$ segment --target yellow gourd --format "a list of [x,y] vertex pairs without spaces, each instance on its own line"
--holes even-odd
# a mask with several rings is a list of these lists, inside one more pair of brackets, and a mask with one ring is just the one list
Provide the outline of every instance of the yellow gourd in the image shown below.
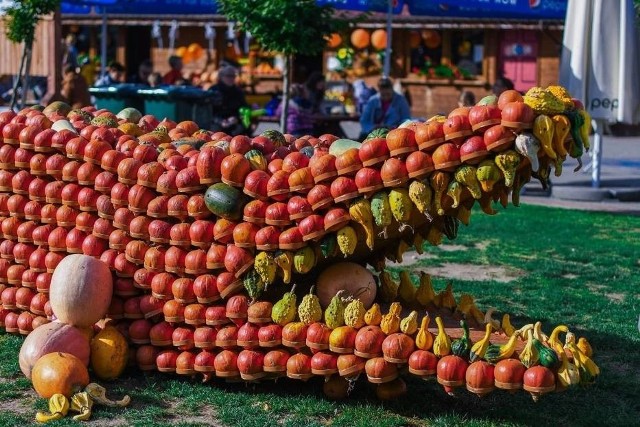
[[391,304],[389,312],[382,317],[380,325],[381,330],[387,335],[389,335],[398,332],[400,327],[400,314],[402,310],[400,303],[396,302]]
[[63,395],[58,393],[51,396],[48,402],[49,408],[50,413],[36,412],[36,421],[40,423],[44,423],[61,419],[68,414],[69,406],[69,400]]
[[422,272],[420,274],[420,284],[415,294],[415,298],[422,307],[426,307],[435,300],[435,292],[432,285],[431,277],[428,273]]
[[539,139],[546,155],[552,159],[556,159],[557,155],[553,148],[554,122],[548,115],[540,114],[534,121],[533,134]]
[[290,283],[293,264],[293,253],[289,251],[282,251],[277,253],[275,257],[275,262],[282,271],[283,278],[283,282],[286,284]]
[[433,344],[434,338],[432,334],[428,329],[430,321],[430,317],[428,312],[422,319],[420,328],[417,333],[415,340],[415,344],[418,349],[425,350],[430,350]]
[[351,204],[349,208],[349,213],[353,221],[357,222],[364,228],[366,236],[366,243],[369,249],[373,250],[375,241],[373,225],[374,221],[370,203],[367,199],[361,198]]
[[438,333],[434,340],[433,345],[433,352],[439,359],[451,353],[451,342],[450,338],[446,333],[442,319],[438,316],[435,320],[438,327]]
[[457,209],[460,203],[463,187],[459,182],[454,180],[449,183],[446,194],[453,200],[452,208]]
[[444,215],[445,211],[442,207],[442,197],[448,187],[450,180],[450,176],[445,172],[439,171],[435,171],[430,177],[430,183],[435,192],[434,197],[434,206],[437,214],[441,216]]
[[73,395],[71,399],[70,410],[80,414],[73,416],[73,419],[77,421],[86,421],[90,419],[92,411],[93,401],[87,392],[81,392]]
[[487,323],[485,327],[485,334],[483,338],[472,346],[470,353],[470,361],[473,362],[482,358],[483,358],[490,344],[490,336],[492,331],[492,327],[491,323]]
[[418,315],[417,311],[412,311],[409,315],[401,320],[400,324],[400,328],[401,332],[407,335],[412,335],[416,332],[418,327],[417,320]]
[[398,294],[398,289],[399,285],[393,281],[390,275],[387,271],[382,271],[379,277],[381,285],[381,295],[382,301],[390,303],[394,301]]
[[367,325],[372,326],[376,326],[380,325],[382,318],[382,314],[378,303],[374,303],[369,310],[367,310],[364,316],[364,320]]
[[356,248],[358,240],[357,239],[357,235],[354,229],[350,226],[346,226],[337,231],[337,238],[338,246],[343,255],[346,257],[353,254]]
[[432,201],[432,191],[431,187],[423,182],[424,181],[414,180],[409,186],[409,196],[411,200],[421,214],[425,214],[429,211]]
[[274,259],[272,254],[268,252],[261,252],[256,255],[254,261],[254,269],[258,274],[265,285],[268,285],[274,282],[277,270],[277,265]]
[[398,294],[402,303],[410,306],[414,303],[415,299],[415,294],[416,290],[410,278],[409,272],[405,270],[400,272],[400,281],[398,289]]
[[400,225],[399,231],[403,231],[407,227],[411,217],[413,206],[408,190],[404,188],[394,188],[389,193],[389,202],[391,210],[393,216]]
[[469,191],[474,199],[479,199],[481,196],[481,191],[480,184],[477,178],[477,171],[476,167],[468,165],[461,165],[455,172],[454,176],[456,181],[465,186]]

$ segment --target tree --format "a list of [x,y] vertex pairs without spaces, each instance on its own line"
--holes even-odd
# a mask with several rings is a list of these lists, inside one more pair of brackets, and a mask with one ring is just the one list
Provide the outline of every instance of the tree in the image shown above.
[[286,132],[290,83],[290,72],[293,55],[302,53],[307,54],[315,54],[320,53],[325,49],[327,37],[345,26],[346,21],[337,16],[334,9],[329,6],[318,6],[315,0],[218,0],[223,13],[229,20],[236,21],[242,29],[249,31],[261,46],[267,50],[282,53],[286,59],[283,72],[283,112],[280,123],[282,132]]
[[23,0],[15,2],[9,7],[5,11],[4,19],[6,23],[6,34],[9,40],[15,43],[24,43],[22,56],[18,75],[14,84],[12,98],[10,106],[12,110],[15,106],[17,101],[17,89],[20,81],[22,84],[22,104],[24,105],[29,84],[29,72],[31,61],[33,43],[35,38],[35,30],[37,25],[41,18],[54,12],[59,6],[61,0]]

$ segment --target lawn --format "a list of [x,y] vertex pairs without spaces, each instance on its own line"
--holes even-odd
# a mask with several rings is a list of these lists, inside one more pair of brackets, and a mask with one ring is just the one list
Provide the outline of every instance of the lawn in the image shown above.
[[[640,311],[640,217],[585,212],[530,206],[512,207],[491,218],[475,210],[469,227],[461,227],[458,239],[440,248],[428,248],[424,257],[409,257],[405,268],[438,272],[450,270],[456,295],[465,292],[473,293],[482,310],[494,305],[501,312],[509,312],[516,327],[540,319],[547,334],[556,324],[566,324],[578,336],[587,336],[594,349],[594,358],[601,368],[601,375],[593,386],[545,396],[536,404],[525,391],[512,395],[499,390],[481,399],[464,391],[458,398],[448,397],[437,383],[406,376],[409,394],[398,401],[380,403],[366,380],[360,379],[348,400],[335,403],[322,396],[322,380],[315,378],[306,383],[288,380],[262,384],[227,384],[219,380],[203,386],[198,380],[159,374],[143,374],[128,370],[121,380],[106,385],[114,398],[126,393],[131,395],[133,404],[127,409],[95,408],[92,425],[189,426],[196,425],[263,426],[281,425],[302,426],[389,426],[412,425],[446,426],[543,425],[594,425],[621,426],[637,425],[640,418],[640,335],[637,324]],[[37,398],[18,368],[17,357],[22,338],[0,334],[0,426],[31,425],[36,410],[45,410],[46,402]],[[433,277],[436,291],[444,287],[446,277]],[[70,418],[50,425],[76,425]],[[461,274],[472,267],[474,274]]]

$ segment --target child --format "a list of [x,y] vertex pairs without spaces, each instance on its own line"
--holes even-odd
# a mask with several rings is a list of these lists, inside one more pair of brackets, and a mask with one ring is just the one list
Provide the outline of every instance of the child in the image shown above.
[[[313,120],[311,114],[311,110],[312,106],[310,101],[305,96],[305,91],[303,86],[299,84],[293,84],[291,87],[288,113],[287,120],[287,132],[297,137],[313,133]],[[276,110],[276,116],[279,116],[283,113],[284,107],[283,103],[281,102]]]

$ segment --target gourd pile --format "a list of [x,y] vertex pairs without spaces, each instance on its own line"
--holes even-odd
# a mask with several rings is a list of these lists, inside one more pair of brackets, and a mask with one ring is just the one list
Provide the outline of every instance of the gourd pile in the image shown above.
[[[405,272],[396,284],[384,267],[386,258],[398,263],[411,246],[421,254],[426,242],[435,245],[457,236],[459,222],[467,225],[476,200],[484,213],[494,215],[494,203],[518,205],[520,190],[533,177],[546,185],[552,169],[560,176],[567,154],[578,159],[588,146],[589,114],[560,86],[483,98],[477,105],[391,130],[376,130],[362,143],[326,135],[296,139],[272,130],[252,138],[204,131],[193,122],[160,121],[129,107],[117,114],[89,107],[77,111],[58,101],[45,108],[0,113],[0,208],[2,239],[0,246],[0,324],[7,332],[26,334],[62,315],[70,326],[88,327],[89,311],[108,318],[132,347],[139,369],[255,380],[283,375],[304,380],[313,375],[327,375],[325,390],[348,389],[344,380],[365,371],[369,381],[380,384],[382,396],[404,388],[397,377],[408,364],[409,372],[423,377],[435,374],[446,389],[465,384],[482,395],[495,382],[501,388],[527,388],[536,393],[592,380],[598,374],[585,342],[567,333],[566,354],[557,336],[568,329],[560,326],[548,337],[533,324],[515,331],[507,319],[497,323],[478,310],[469,294],[456,301],[450,287],[436,294],[427,275],[417,288]],[[63,265],[68,254],[81,254],[101,260],[115,278],[111,295],[83,293],[72,296],[75,306],[56,307],[49,294],[54,272],[72,277],[75,271]],[[452,343],[443,325],[454,314],[487,333],[473,346],[467,333]],[[359,271],[359,278],[342,283],[335,276],[322,279],[322,269],[339,261],[367,263],[379,273],[377,279],[359,264],[342,264],[344,278]],[[428,332],[429,315],[418,326],[418,309],[437,313],[438,335]],[[490,344],[492,331],[502,331],[502,345]],[[299,306],[291,284],[297,283],[303,296]],[[518,338],[527,341],[515,360]],[[506,364],[509,377],[496,377]],[[331,289],[331,282],[343,284],[344,289]],[[318,298],[311,287],[317,279]]]

